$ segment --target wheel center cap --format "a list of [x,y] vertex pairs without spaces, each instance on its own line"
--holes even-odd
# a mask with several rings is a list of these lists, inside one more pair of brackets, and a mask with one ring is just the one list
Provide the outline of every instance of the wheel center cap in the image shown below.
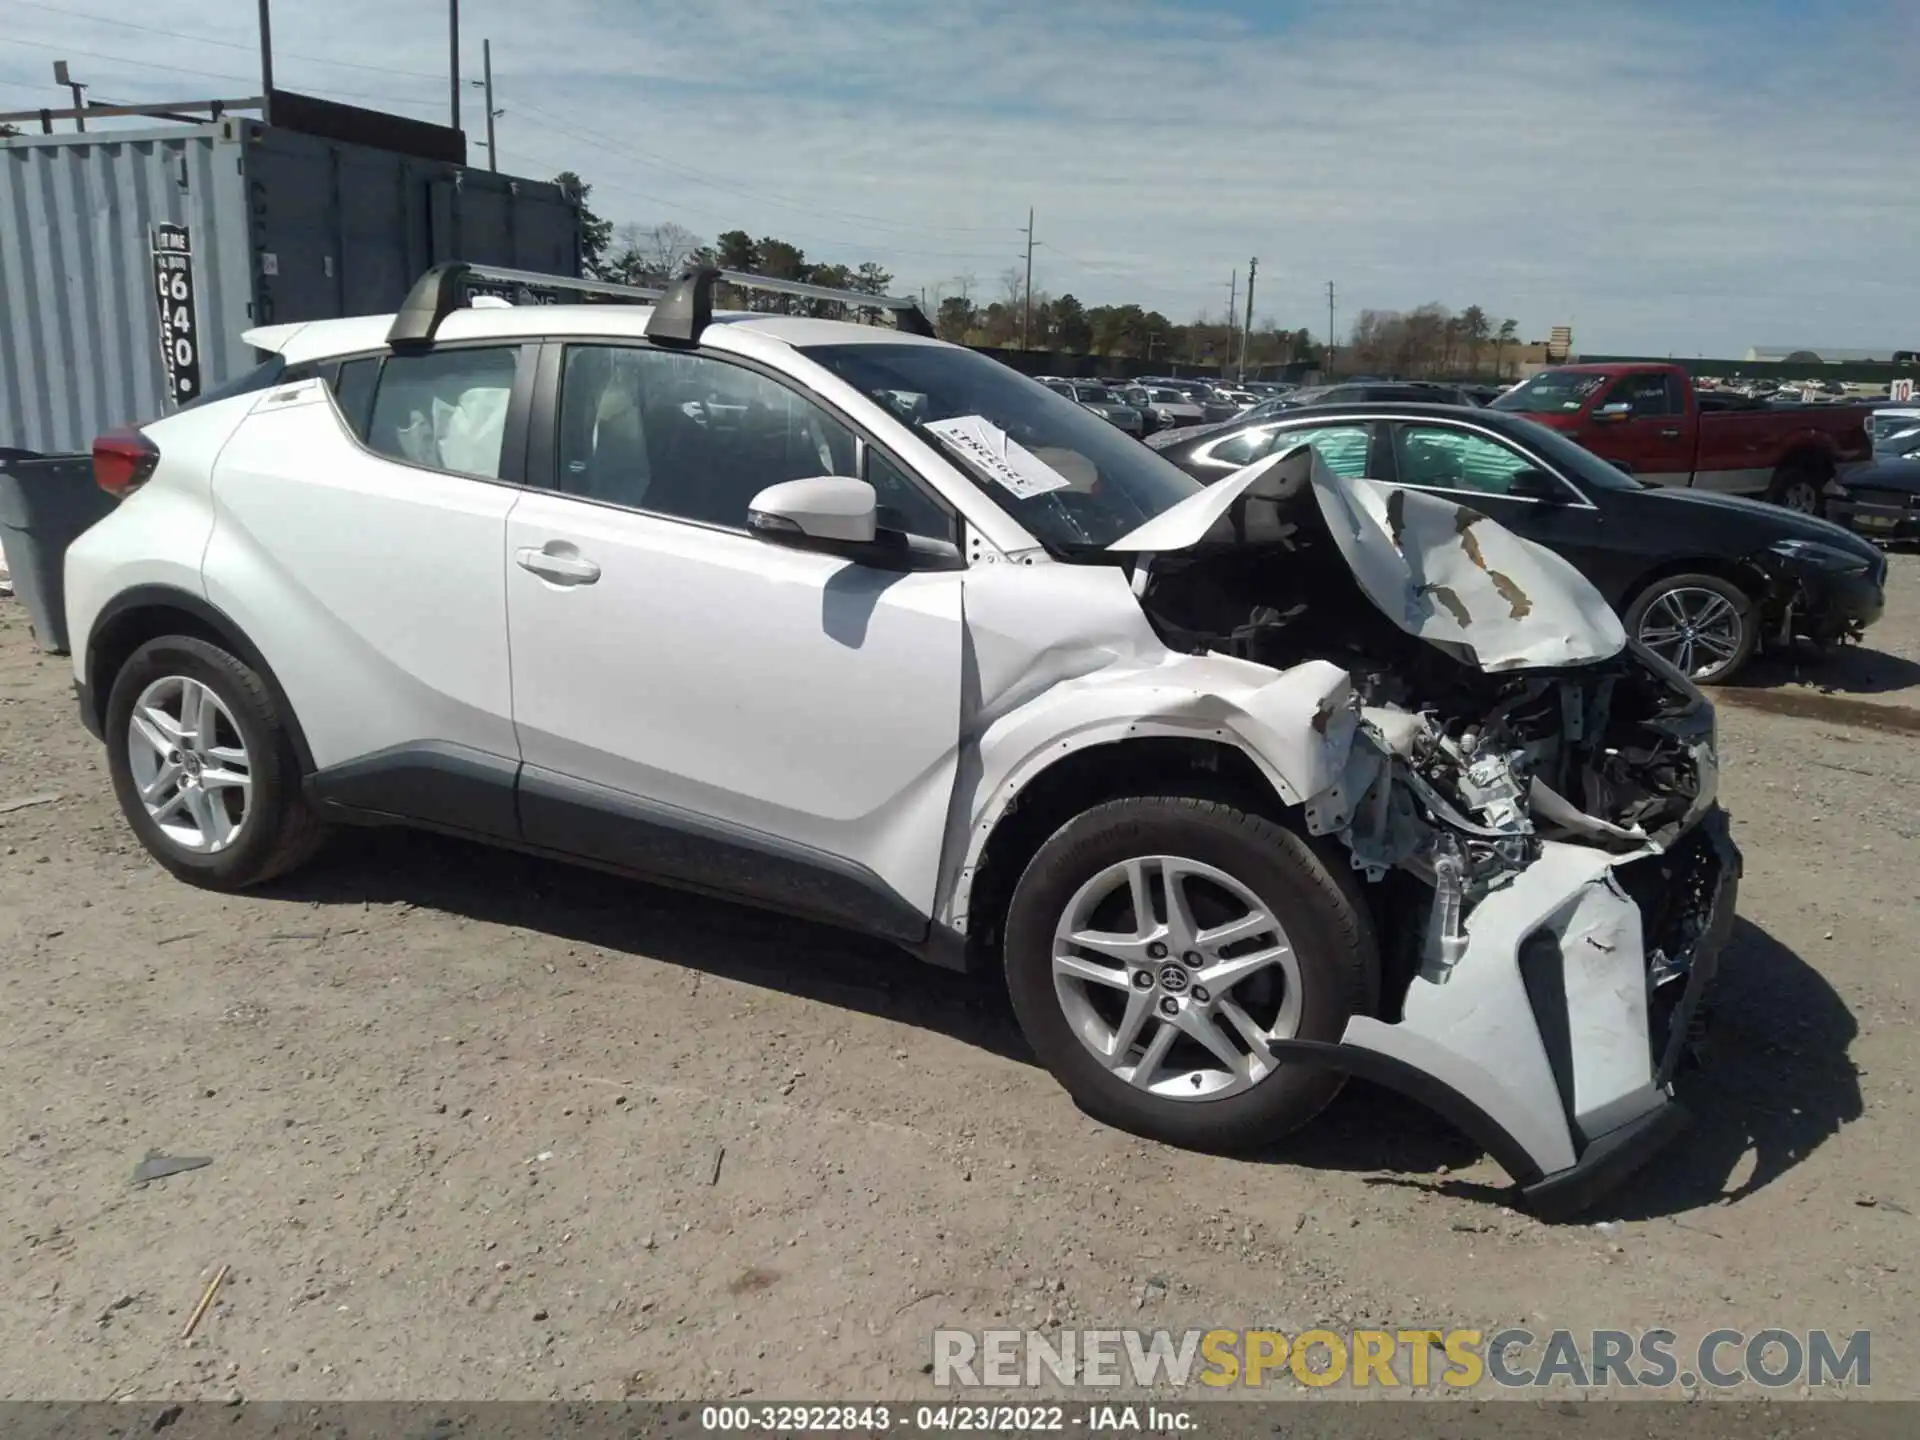
[[1186,992],[1189,987],[1189,977],[1182,967],[1170,964],[1162,967],[1159,973],[1159,982],[1162,989],[1175,994]]
[[188,775],[197,776],[201,773],[203,766],[201,757],[191,752],[187,752],[183,756],[182,762],[184,770]]

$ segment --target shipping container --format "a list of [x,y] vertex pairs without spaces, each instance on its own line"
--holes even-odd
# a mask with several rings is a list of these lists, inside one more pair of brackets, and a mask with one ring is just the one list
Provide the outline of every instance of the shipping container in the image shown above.
[[577,200],[550,182],[512,178],[427,155],[345,141],[232,116],[208,124],[0,138],[0,446],[54,453],[85,449],[102,430],[152,419],[251,366],[257,358],[239,337],[250,326],[392,311],[428,266],[451,258],[574,276],[580,272],[580,221]]

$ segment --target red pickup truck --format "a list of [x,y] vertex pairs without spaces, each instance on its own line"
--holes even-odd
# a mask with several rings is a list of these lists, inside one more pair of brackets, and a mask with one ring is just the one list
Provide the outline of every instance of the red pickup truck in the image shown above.
[[1702,395],[1679,366],[1654,363],[1566,365],[1542,371],[1492,402],[1492,408],[1521,413],[1568,435],[1588,449],[1647,481],[1762,497],[1806,513],[1821,514],[1830,486],[1847,471],[1872,460],[1867,407],[1826,404],[1781,407],[1726,394]]

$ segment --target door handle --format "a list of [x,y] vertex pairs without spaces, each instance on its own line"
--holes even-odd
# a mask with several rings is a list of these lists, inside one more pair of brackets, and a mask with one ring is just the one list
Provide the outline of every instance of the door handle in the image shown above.
[[1679,428],[1673,427],[1664,427],[1660,429],[1659,434],[1662,438],[1679,438],[1682,432]]
[[598,564],[577,554],[545,548],[523,547],[516,552],[516,563],[530,572],[558,584],[569,585],[595,583],[600,576],[602,570]]

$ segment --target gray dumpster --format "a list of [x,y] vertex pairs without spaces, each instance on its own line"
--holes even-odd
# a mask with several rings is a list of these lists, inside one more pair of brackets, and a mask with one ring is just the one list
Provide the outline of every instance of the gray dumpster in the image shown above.
[[21,456],[16,451],[0,453],[0,541],[16,596],[25,605],[36,640],[43,649],[54,654],[69,653],[64,602],[64,560],[68,544],[115,507],[115,499],[95,485],[90,455]]

